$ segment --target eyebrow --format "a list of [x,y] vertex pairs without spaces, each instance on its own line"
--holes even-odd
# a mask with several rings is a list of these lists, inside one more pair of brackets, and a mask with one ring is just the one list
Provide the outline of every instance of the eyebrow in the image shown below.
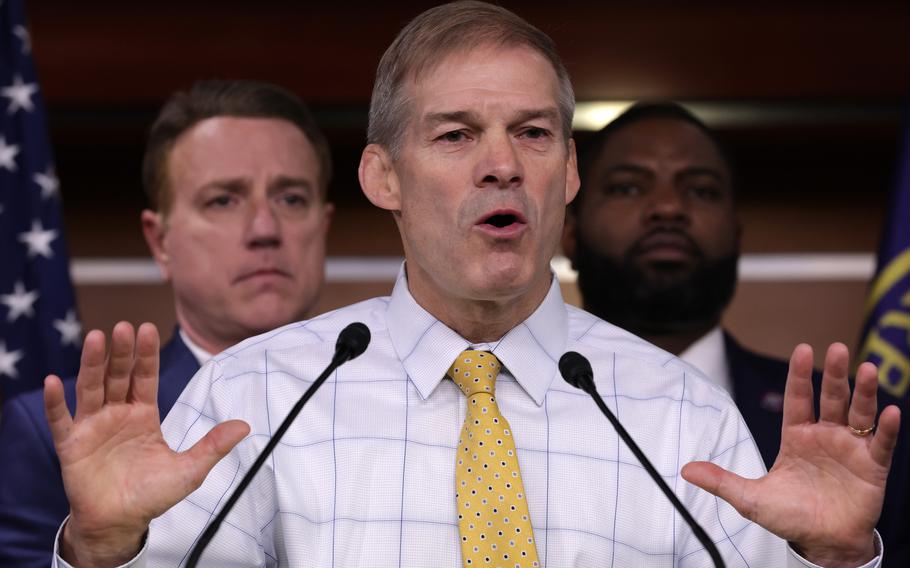
[[530,120],[541,119],[550,120],[558,123],[560,119],[558,110],[554,107],[551,108],[539,109],[534,109],[522,111],[519,112],[517,122],[525,122]]
[[692,167],[686,168],[674,175],[675,179],[682,179],[697,176],[706,176],[714,178],[718,182],[722,183],[726,181],[722,173],[718,169],[702,166],[696,166]]
[[236,178],[225,178],[209,181],[199,186],[198,191],[203,191],[211,189],[218,189],[227,191],[233,193],[238,193],[242,191],[247,184],[246,179],[238,177]]
[[429,124],[431,127],[440,124],[450,122],[455,122],[468,123],[475,122],[477,117],[472,112],[466,111],[453,111],[451,112],[437,112],[429,113],[424,116],[424,122]]
[[[199,190],[215,189],[219,189],[234,193],[242,193],[250,184],[249,178],[237,177],[212,180],[200,186]],[[315,187],[314,182],[305,178],[281,175],[269,181],[268,187],[268,191],[273,191],[296,187],[302,188],[308,191],[313,191]]]
[[[681,179],[698,176],[706,176],[711,177],[720,182],[726,182],[724,175],[718,169],[702,166],[694,166],[683,169],[674,175],[674,179]],[[610,167],[602,174],[606,176],[617,173],[626,173],[651,176],[655,175],[650,168],[630,163],[621,163]]]
[[[471,111],[452,111],[450,112],[432,112],[425,115],[424,120],[430,127],[449,122],[458,122],[468,124],[474,124],[480,121],[479,115]],[[537,119],[542,119],[554,121],[559,121],[559,112],[554,106],[553,108],[533,109],[519,111],[515,119],[510,122],[519,123]]]
[[648,168],[634,164],[628,163],[621,163],[607,168],[602,174],[606,176],[617,173],[629,173],[643,175],[653,176],[653,172]]
[[269,186],[269,190],[277,190],[295,187],[299,187],[309,191],[314,190],[314,183],[308,179],[299,177],[285,176],[281,175],[270,181]]

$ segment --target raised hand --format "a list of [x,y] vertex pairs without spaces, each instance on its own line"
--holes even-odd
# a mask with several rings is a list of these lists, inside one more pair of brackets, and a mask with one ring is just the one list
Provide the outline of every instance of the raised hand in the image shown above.
[[812,380],[812,349],[807,345],[798,345],[792,354],[785,393],[781,448],[773,466],[767,476],[754,480],[745,479],[708,462],[693,462],[683,467],[682,474],[686,480],[726,500],[744,516],[790,542],[810,561],[827,567],[860,565],[874,558],[873,530],[881,511],[887,477],[899,427],[900,410],[891,405],[881,413],[873,434],[871,428],[876,425],[877,369],[872,363],[864,363],[858,368],[852,398],[848,381],[849,357],[846,346],[837,343],[830,346],[826,355],[821,390],[819,420],[815,419]]
[[135,335],[131,325],[121,321],[113,328],[109,355],[105,358],[105,335],[96,329],[86,335],[76,387],[77,404],[75,417],[71,417],[64,399],[63,385],[58,377],[51,375],[45,381],[45,406],[48,421],[60,462],[71,514],[65,528],[60,549],[64,559],[77,566],[116,566],[132,558],[139,550],[149,522],[185,497],[200,485],[211,468],[249,432],[248,426],[243,421],[231,421],[218,425],[187,452],[174,453],[162,438],[157,401],[159,336],[153,324],[143,324]]

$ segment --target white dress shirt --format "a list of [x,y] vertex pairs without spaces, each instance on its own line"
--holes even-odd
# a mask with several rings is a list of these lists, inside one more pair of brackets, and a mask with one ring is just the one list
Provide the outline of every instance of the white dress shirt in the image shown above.
[[763,475],[764,467],[748,430],[729,397],[682,361],[626,332],[563,302],[556,279],[538,310],[494,344],[471,344],[419,306],[410,294],[402,270],[391,296],[369,300],[252,338],[215,357],[193,378],[163,424],[165,438],[174,449],[186,450],[218,422],[237,417],[251,424],[251,434],[214,468],[200,488],[151,524],[145,547],[129,566],[179,567],[202,531],[225,501],[291,407],[330,360],[338,332],[351,321],[363,321],[372,331],[372,343],[361,357],[341,367],[311,399],[226,520],[202,557],[202,566],[239,566],[460,568],[461,562],[454,489],[456,444],[465,414],[465,396],[444,374],[457,355],[467,347],[491,350],[505,366],[496,384],[499,407],[512,426],[541,564],[546,567],[711,567],[707,553],[587,395],[561,380],[556,363],[565,350],[576,350],[591,359],[599,392],[717,545],[728,566],[774,567],[803,565],[783,541],[738,515],[727,503],[685,482],[677,472],[690,460],[710,460],[749,478]]
[[679,358],[701,371],[703,375],[728,393],[732,393],[732,381],[730,375],[724,340],[723,329],[717,326],[692,344],[680,354]]

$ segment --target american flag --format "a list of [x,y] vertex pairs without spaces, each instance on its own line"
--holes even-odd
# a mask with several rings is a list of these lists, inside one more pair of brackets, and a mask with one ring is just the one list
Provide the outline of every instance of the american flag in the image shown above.
[[23,0],[0,0],[0,397],[6,398],[19,392],[41,387],[45,374],[52,373],[68,376],[76,372],[81,342],[81,327],[76,314],[73,287],[70,279],[67,251],[62,228],[59,189],[47,135],[42,98],[31,56],[30,37],[26,27]]

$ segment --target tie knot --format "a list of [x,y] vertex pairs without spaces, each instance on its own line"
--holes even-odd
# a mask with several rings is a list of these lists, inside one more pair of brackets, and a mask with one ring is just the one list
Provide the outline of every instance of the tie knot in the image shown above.
[[487,393],[493,396],[495,392],[495,380],[501,368],[501,364],[491,352],[472,350],[466,350],[461,353],[450,368],[448,374],[464,393],[468,397],[477,393]]

